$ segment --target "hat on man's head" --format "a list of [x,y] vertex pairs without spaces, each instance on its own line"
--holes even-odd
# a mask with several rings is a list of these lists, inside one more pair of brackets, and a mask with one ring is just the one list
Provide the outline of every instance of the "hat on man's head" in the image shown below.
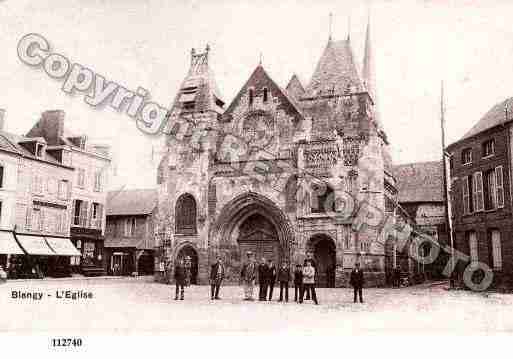
[[247,256],[253,255],[253,252],[252,251],[248,251],[246,252]]

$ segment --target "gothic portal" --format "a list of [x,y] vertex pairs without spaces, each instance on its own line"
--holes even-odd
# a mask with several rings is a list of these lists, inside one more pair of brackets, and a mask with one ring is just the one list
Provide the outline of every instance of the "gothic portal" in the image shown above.
[[291,264],[302,263],[307,250],[311,250],[319,265],[318,282],[324,286],[338,286],[347,284],[348,274],[357,260],[369,274],[370,282],[384,283],[388,260],[384,246],[375,239],[382,235],[376,228],[361,226],[355,229],[353,217],[333,219],[333,214],[337,207],[335,199],[349,193],[357,208],[362,203],[386,213],[385,203],[395,196],[395,183],[390,171],[391,165],[387,140],[376,109],[373,57],[368,26],[363,67],[360,72],[356,67],[349,38],[339,41],[329,39],[309,83],[304,87],[295,74],[284,90],[276,84],[260,63],[230,104],[226,107],[209,66],[209,48],[200,53],[192,49],[190,68],[173,102],[166,131],[166,152],[159,166],[157,178],[159,192],[156,236],[160,263],[173,263],[186,248],[194,253],[197,261],[199,283],[208,283],[208,269],[220,255],[227,266],[227,281],[237,283],[246,250],[252,250],[260,258],[272,259],[278,265],[284,261]]

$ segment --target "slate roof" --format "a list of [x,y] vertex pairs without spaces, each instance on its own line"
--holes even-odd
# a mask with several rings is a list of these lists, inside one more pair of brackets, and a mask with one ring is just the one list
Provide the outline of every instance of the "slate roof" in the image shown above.
[[318,95],[319,90],[326,91],[331,87],[335,85],[335,93],[342,94],[348,88],[354,87],[353,92],[362,92],[364,90],[355,62],[349,38],[345,40],[335,41],[329,40],[319,61],[312,77],[306,89],[306,96],[313,97]]
[[397,182],[398,196],[398,203],[405,203],[432,202],[443,202],[443,169],[441,161],[434,161],[430,162],[422,162],[397,165],[392,169]]
[[[34,141],[38,138],[27,137],[14,134],[4,131],[0,131],[0,149],[8,151],[19,155],[24,157],[40,161],[42,160],[49,163],[63,167],[68,167],[59,162],[58,160],[45,151],[42,158],[36,156],[20,144],[22,142]],[[47,141],[41,138],[42,143]]]
[[[513,98],[509,98],[495,105],[457,142],[471,137],[484,131],[494,127],[512,120],[513,118]],[[508,119],[506,119],[506,114],[505,109],[508,108]]]
[[142,215],[149,214],[153,211],[157,204],[157,191],[154,189],[134,189],[132,190],[111,191],[107,193],[106,210],[106,215]]
[[[216,105],[216,99],[224,101],[214,76],[213,72],[210,67],[208,62],[209,48],[203,53],[191,52],[191,65],[187,74],[180,87],[180,90],[176,96],[172,104],[172,108],[176,109],[181,107],[183,102],[191,101],[181,96],[186,95],[194,100],[195,104],[194,111],[198,112],[205,111],[214,111],[219,113],[223,112],[221,108]],[[190,90],[194,88],[197,90]]]
[[290,96],[297,100],[304,95],[305,91],[305,90],[299,79],[296,74],[293,74],[293,75],[290,80],[285,89],[289,95]]

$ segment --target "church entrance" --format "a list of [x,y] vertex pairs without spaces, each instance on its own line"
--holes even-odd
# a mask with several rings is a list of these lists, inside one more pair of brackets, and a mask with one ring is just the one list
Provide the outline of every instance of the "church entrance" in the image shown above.
[[245,254],[247,251],[251,251],[255,254],[255,258],[259,263],[263,257],[267,262],[270,258],[276,266],[280,266],[280,246],[278,238],[278,235],[274,226],[269,220],[259,213],[256,213],[251,215],[243,221],[239,227],[239,234],[238,241],[240,252],[240,257],[245,259]]
[[182,258],[185,266],[190,266],[191,274],[191,279],[190,284],[197,284],[198,266],[198,255],[195,249],[191,245],[186,245],[180,249],[177,255],[176,260],[178,261]]
[[316,264],[317,277],[316,279],[318,287],[335,288],[336,250],[334,241],[328,235],[319,235],[311,238],[310,242]]

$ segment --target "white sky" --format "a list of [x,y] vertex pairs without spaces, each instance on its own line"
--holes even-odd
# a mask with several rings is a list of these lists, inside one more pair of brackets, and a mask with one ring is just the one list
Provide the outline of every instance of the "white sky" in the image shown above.
[[127,115],[108,108],[94,109],[83,102],[83,93],[70,96],[61,91],[62,82],[49,78],[43,70],[30,68],[18,59],[16,49],[19,39],[27,33],[40,33],[49,41],[53,50],[132,90],[140,86],[149,90],[152,100],[165,106],[169,105],[188,69],[191,46],[203,50],[207,42],[211,47],[210,62],[225,100],[229,104],[254,69],[262,51],[264,67],[277,83],[284,87],[293,73],[298,73],[305,86],[328,39],[328,13],[334,16],[333,39],[344,39],[347,34],[347,16],[351,16],[351,39],[357,61],[361,62],[367,13],[370,5],[381,118],[392,145],[395,164],[440,159],[439,97],[441,79],[445,81],[448,144],[457,140],[493,105],[511,95],[513,79],[513,27],[511,20],[513,5],[505,1],[316,1],[250,1],[88,0],[49,1],[3,0],[0,4],[0,83],[3,89],[0,93],[0,107],[6,109],[6,131],[25,134],[44,110],[57,108],[66,110],[66,126],[76,132],[82,132],[113,146],[118,170],[112,186],[149,187],[154,185],[158,155],[151,159],[152,147],[158,148],[160,140],[142,135]]

